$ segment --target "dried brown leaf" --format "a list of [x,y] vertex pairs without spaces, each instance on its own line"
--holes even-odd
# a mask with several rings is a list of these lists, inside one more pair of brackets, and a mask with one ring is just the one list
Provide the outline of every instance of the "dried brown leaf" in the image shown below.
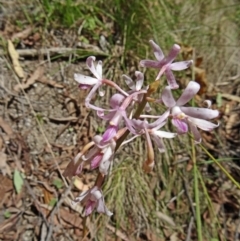
[[4,131],[7,135],[12,136],[13,135],[13,131],[10,125],[1,117],[0,118],[0,126]]
[[5,176],[7,173],[10,177],[11,173],[10,169],[7,163],[7,155],[5,153],[1,152],[0,153],[0,169],[4,176]]
[[9,178],[1,174],[0,175],[1,184],[0,187],[0,195],[1,199],[4,197],[5,193],[11,191],[13,188],[12,180]]
[[226,132],[227,134],[231,134],[234,124],[235,125],[239,119],[238,114],[236,113],[232,113],[228,119],[226,125]]
[[176,226],[176,225],[173,220],[172,218],[165,214],[159,211],[156,213],[156,214],[158,218],[174,227]]
[[19,55],[15,49],[13,44],[9,39],[8,41],[8,51],[12,61],[14,70],[18,76],[19,78],[23,79],[24,77],[24,72],[19,62]]
[[61,208],[60,211],[60,215],[63,220],[67,223],[73,226],[73,227],[80,228],[81,228],[82,224],[82,220],[79,215],[75,214],[77,213],[72,213],[65,209]]
[[46,84],[53,87],[59,88],[63,88],[65,87],[61,84],[60,84],[53,80],[49,80],[47,77],[43,76],[37,80],[39,81],[37,82],[40,82],[44,84]]
[[112,226],[108,224],[107,223],[107,228],[113,232],[116,234],[114,235],[116,235],[120,238],[125,241],[129,241],[129,238],[125,235],[127,234],[125,234],[121,231]]
[[12,35],[11,41],[13,41],[17,39],[24,39],[28,37],[32,32],[33,28],[31,27],[27,27],[27,28],[20,32],[13,34],[13,37]]
[[220,95],[224,98],[232,100],[238,102],[240,102],[240,97],[238,96],[225,93],[223,93]]
[[208,82],[206,76],[206,71],[204,69],[197,67],[194,66],[193,68],[195,75],[195,79],[198,84],[199,82],[200,88],[200,89],[198,93],[199,94],[201,95],[202,94],[206,93],[208,86]]
[[17,92],[18,92],[22,89],[24,89],[28,88],[39,79],[41,78],[44,72],[44,71],[43,67],[39,66],[30,77],[30,78],[27,79],[26,83],[22,84],[18,84],[14,86],[14,90]]

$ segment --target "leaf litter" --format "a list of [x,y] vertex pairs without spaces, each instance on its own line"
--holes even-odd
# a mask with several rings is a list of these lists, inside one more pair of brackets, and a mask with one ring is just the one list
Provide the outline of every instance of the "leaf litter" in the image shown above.
[[[45,237],[49,234],[49,230],[53,230],[52,236],[55,240],[66,239],[78,240],[85,232],[86,226],[81,207],[72,207],[69,196],[64,197],[65,187],[58,182],[53,182],[60,178],[54,161],[50,154],[49,148],[53,150],[56,156],[56,160],[63,172],[68,162],[95,133],[98,128],[90,128],[93,116],[84,109],[82,101],[85,93],[79,91],[72,77],[74,72],[85,72],[84,63],[77,63],[70,65],[65,60],[61,60],[64,65],[64,74],[62,74],[62,68],[57,61],[47,61],[43,64],[42,59],[24,60],[20,62],[15,48],[9,39],[8,43],[14,74],[4,66],[4,84],[11,91],[16,91],[17,97],[4,91],[4,96],[0,95],[1,99],[0,112],[1,142],[0,159],[1,181],[0,194],[2,198],[0,207],[2,211],[11,210],[11,217],[6,219],[0,213],[0,240],[31,240],[37,237]],[[204,142],[219,150],[215,155],[220,158],[228,156],[235,160],[236,166],[225,165],[230,172],[235,169],[236,175],[240,176],[239,165],[240,150],[239,145],[240,136],[239,132],[240,106],[239,102],[240,90],[235,79],[227,87],[213,86],[208,82],[206,71],[200,65],[200,60],[194,67],[195,73],[202,88],[198,101],[202,102],[202,94],[212,99],[214,104],[218,92],[222,92],[221,108],[222,112],[221,127],[216,135],[228,136],[222,139],[224,148],[220,147],[213,133],[204,136]],[[212,201],[214,213],[220,216],[220,220],[223,225],[221,233],[228,232],[229,240],[233,240],[237,229],[240,193],[223,178],[217,176],[214,183],[208,183],[207,188]],[[130,227],[127,233],[123,228],[114,226],[114,220],[107,224],[106,240],[111,240],[115,235],[122,240],[131,240],[131,236],[138,228],[137,222],[130,218]],[[142,229],[138,240],[184,240],[185,236],[167,227],[164,223],[166,238],[160,238],[148,229]],[[73,195],[77,195],[79,191],[86,191],[93,183],[93,178],[86,167],[84,174],[73,181]],[[22,89],[26,91],[27,95],[51,145],[47,146],[40,132],[35,118],[22,93]],[[177,221],[162,211],[157,211],[157,220],[175,227]],[[18,38],[26,41],[32,30],[29,26],[20,33],[13,34],[11,40]],[[207,208],[203,215],[203,219],[210,224],[215,219]],[[217,168],[211,165],[211,170],[206,172],[206,176],[210,177],[218,172]],[[174,201],[169,208],[171,214],[175,211],[176,206]],[[20,78],[21,85],[15,82],[14,73]],[[94,221],[90,221],[90,231],[95,228]],[[74,100],[73,106],[67,107],[68,100]],[[62,197],[64,201],[60,207],[57,206]],[[10,98],[10,102],[6,102],[6,95]],[[56,210],[53,219],[50,215]],[[93,238],[90,234],[86,240]],[[26,175],[24,180],[22,174]],[[36,37],[36,42],[40,39]]]

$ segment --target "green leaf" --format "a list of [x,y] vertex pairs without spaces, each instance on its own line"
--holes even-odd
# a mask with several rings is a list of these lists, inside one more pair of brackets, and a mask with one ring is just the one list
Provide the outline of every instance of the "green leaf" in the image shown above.
[[222,97],[221,93],[218,93],[216,98],[217,106],[218,108],[222,107]]
[[7,219],[11,217],[11,213],[7,210],[4,212],[4,216],[6,220]]
[[24,175],[22,173],[15,169],[13,177],[13,181],[15,189],[16,189],[17,194],[19,194],[21,192],[23,184],[24,184],[24,180],[23,179]]
[[98,132],[101,134],[104,132],[105,128],[101,126],[98,126],[97,131]]
[[49,207],[50,206],[52,207],[56,204],[57,200],[56,198],[52,198],[49,203]]
[[53,184],[57,189],[61,189],[63,185],[63,183],[61,179],[58,178],[53,180]]

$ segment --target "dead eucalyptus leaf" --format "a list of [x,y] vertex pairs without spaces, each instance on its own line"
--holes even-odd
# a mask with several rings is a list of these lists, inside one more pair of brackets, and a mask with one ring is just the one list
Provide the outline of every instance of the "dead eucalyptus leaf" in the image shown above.
[[170,217],[163,213],[159,211],[156,213],[156,214],[158,218],[162,220],[163,221],[164,221],[174,227],[176,226],[176,225],[171,217]]
[[237,102],[240,102],[240,97],[238,96],[225,93],[223,93],[221,94],[223,98],[229,99]]
[[26,83],[20,84],[15,85],[14,88],[15,91],[18,92],[22,89],[24,89],[28,88],[33,84],[39,79],[41,78],[44,72],[44,71],[43,67],[39,66],[27,80]]
[[13,41],[17,39],[24,39],[28,37],[32,32],[33,28],[31,27],[27,27],[27,28],[20,32],[13,34],[11,40]]
[[9,136],[13,135],[13,131],[10,125],[1,117],[0,118],[0,126],[7,135]]
[[7,173],[10,177],[11,173],[10,169],[7,163],[7,155],[5,153],[1,152],[0,153],[0,169],[3,175],[5,176]]
[[8,41],[8,51],[12,61],[14,70],[18,76],[19,78],[23,79],[24,77],[24,72],[19,62],[19,55],[15,49],[13,44],[9,39]]

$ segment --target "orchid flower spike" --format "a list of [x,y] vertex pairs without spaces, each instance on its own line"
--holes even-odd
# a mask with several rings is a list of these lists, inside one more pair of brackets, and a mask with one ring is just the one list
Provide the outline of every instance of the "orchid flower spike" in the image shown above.
[[180,46],[176,44],[174,44],[167,57],[165,57],[160,47],[152,40],[149,40],[150,43],[154,52],[155,58],[156,56],[157,61],[151,60],[144,60],[140,61],[140,65],[143,67],[155,68],[160,70],[155,80],[159,80],[161,76],[165,73],[167,79],[168,85],[169,85],[171,89],[175,89],[179,88],[179,87],[173,74],[172,71],[178,71],[186,69],[194,62],[192,60],[188,61],[182,61],[173,63],[173,62],[180,51]]
[[113,213],[109,211],[105,205],[105,203],[102,191],[99,187],[95,186],[94,187],[88,190],[83,192],[74,200],[72,204],[75,205],[80,202],[81,203],[85,206],[85,216],[87,216],[92,213],[95,208],[96,208],[97,212],[101,213],[105,213],[107,216],[111,216]]
[[201,86],[196,82],[190,81],[185,89],[182,94],[176,102],[173,96],[170,87],[168,86],[163,90],[162,95],[162,100],[164,104],[168,107],[171,112],[172,116],[172,124],[177,128],[179,133],[184,133],[188,132],[188,126],[191,130],[197,143],[201,142],[201,137],[197,127],[201,129],[206,131],[210,131],[219,126],[219,124],[214,124],[208,121],[209,120],[218,117],[219,113],[218,110],[213,110],[208,108],[188,107],[183,106],[192,99],[199,90]]

